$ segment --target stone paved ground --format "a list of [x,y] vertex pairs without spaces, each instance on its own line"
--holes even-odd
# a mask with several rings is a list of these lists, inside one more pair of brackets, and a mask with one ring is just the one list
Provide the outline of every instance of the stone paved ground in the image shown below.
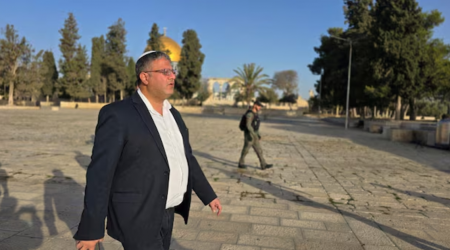
[[[413,145],[389,142],[376,135],[356,130],[345,131],[341,128],[306,118],[297,121],[277,120],[264,121],[262,125],[262,143],[267,161],[276,164],[273,169],[262,171],[258,169],[256,155],[251,151],[246,161],[251,167],[244,171],[237,171],[236,167],[243,141],[237,118],[223,117],[204,117],[197,115],[183,115],[188,126],[194,152],[224,205],[224,214],[217,217],[194,196],[190,221],[187,226],[182,224],[180,217],[176,218],[172,249],[248,250],[277,249],[450,249],[450,152],[428,148],[417,148]],[[89,164],[93,135],[98,111],[88,110],[32,111],[0,110],[0,250],[43,249],[75,249],[72,237],[78,222],[82,207],[85,168]],[[121,245],[107,236],[103,245],[104,249],[112,250],[121,249]]]

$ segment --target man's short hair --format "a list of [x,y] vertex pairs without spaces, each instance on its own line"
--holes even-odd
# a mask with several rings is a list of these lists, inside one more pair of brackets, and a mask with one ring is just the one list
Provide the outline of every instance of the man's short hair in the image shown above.
[[136,85],[140,85],[141,81],[139,76],[141,72],[148,70],[147,67],[154,61],[161,58],[164,58],[171,62],[171,60],[169,56],[163,52],[159,51],[150,51],[143,53],[138,59],[135,66],[135,71],[137,79],[136,84]]

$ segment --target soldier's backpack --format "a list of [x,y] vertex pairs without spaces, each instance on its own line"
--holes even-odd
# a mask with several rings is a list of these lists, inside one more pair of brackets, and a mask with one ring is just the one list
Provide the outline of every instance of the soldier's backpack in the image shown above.
[[250,110],[248,110],[241,118],[239,125],[239,129],[242,131],[246,131],[247,130],[246,123],[246,116],[249,112],[253,112]]

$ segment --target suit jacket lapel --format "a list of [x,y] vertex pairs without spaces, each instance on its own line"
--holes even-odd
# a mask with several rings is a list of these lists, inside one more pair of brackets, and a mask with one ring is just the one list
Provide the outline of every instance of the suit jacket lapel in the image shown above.
[[136,108],[145,124],[149,130],[155,141],[159,150],[163,156],[168,166],[168,160],[163,146],[162,141],[156,126],[150,114],[148,109],[145,104],[142,100],[137,92],[135,92],[132,97],[134,104],[135,108]]
[[178,126],[180,132],[183,138],[184,147],[185,149],[185,153],[187,153],[187,149],[188,135],[187,136],[188,131],[187,128],[182,120],[182,119],[179,113],[176,109],[172,107],[170,110]]

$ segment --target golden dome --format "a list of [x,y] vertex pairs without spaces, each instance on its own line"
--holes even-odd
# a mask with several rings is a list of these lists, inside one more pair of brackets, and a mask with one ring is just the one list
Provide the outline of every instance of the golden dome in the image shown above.
[[169,56],[172,62],[178,62],[180,61],[181,49],[180,45],[177,42],[170,38],[164,35],[160,37],[161,42],[164,44],[165,50],[169,50],[170,52]]

